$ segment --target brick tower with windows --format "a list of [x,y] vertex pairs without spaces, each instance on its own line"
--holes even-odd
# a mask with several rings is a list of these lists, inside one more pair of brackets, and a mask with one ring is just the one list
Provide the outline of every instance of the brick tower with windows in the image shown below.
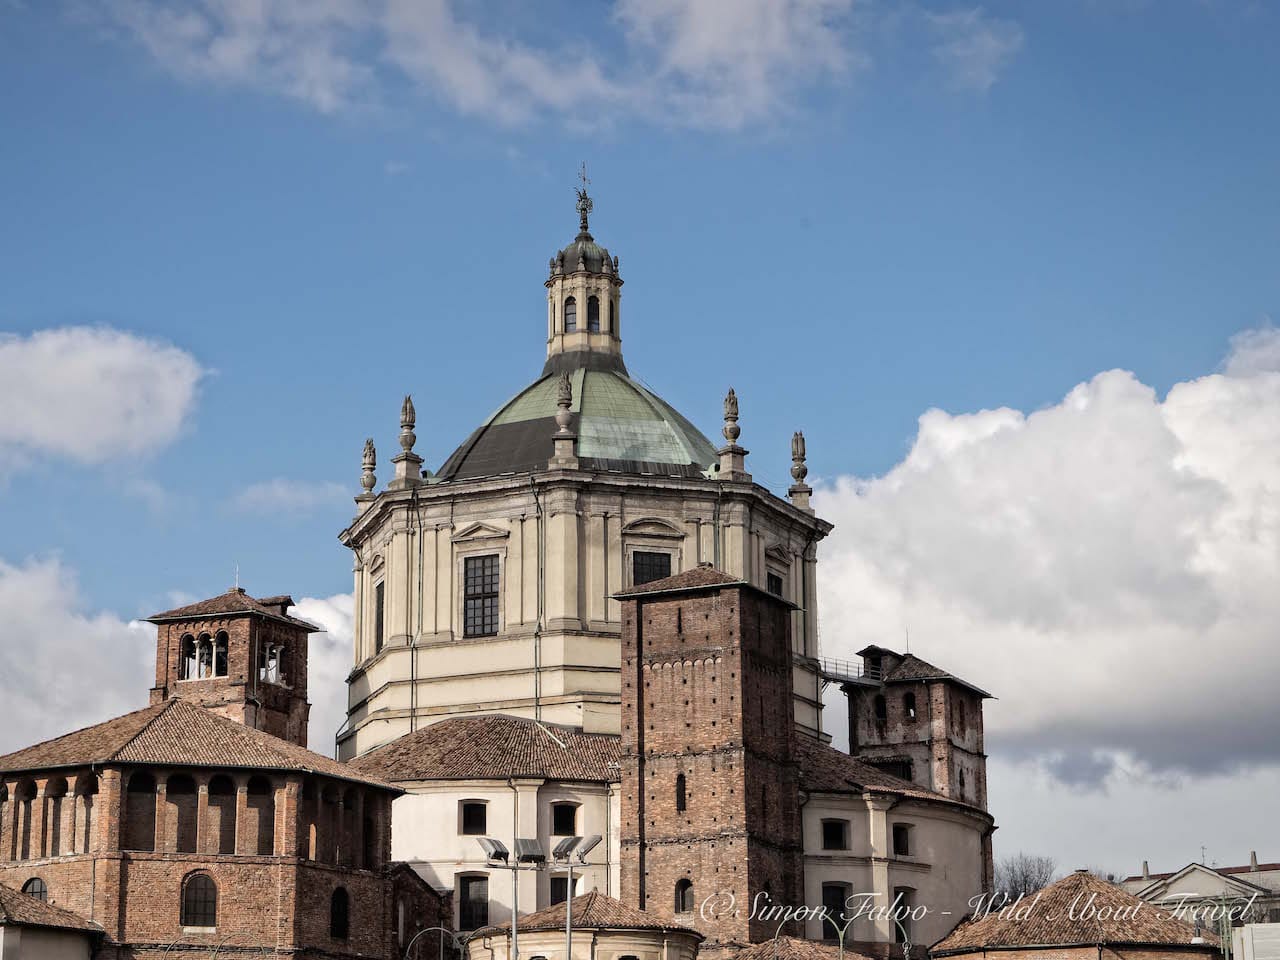
[[170,699],[187,699],[230,719],[305,747],[308,740],[307,664],[308,636],[319,628],[288,613],[293,598],[285,595],[256,599],[237,586],[220,596],[153,615],[147,620],[157,625],[156,682],[150,693],[153,706]]
[[791,682],[790,602],[704,564],[677,575],[622,591],[622,632],[621,899],[657,917],[694,926],[708,937],[708,945],[764,941],[775,934],[778,923],[752,917],[752,903],[802,903],[802,875],[798,768]]
[[983,703],[991,694],[915,656],[872,645],[858,652],[862,660],[860,675],[844,678],[841,688],[848,698],[850,754],[887,772],[953,799],[987,810],[986,755],[984,751]]

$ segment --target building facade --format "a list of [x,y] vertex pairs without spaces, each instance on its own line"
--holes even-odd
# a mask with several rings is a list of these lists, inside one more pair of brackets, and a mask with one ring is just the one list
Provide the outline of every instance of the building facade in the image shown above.
[[[239,591],[157,616],[157,687],[167,695],[143,709],[0,758],[0,881],[80,916],[103,931],[96,957],[207,957],[212,949],[297,954],[320,958],[393,957],[414,924],[430,926],[442,916],[442,898],[414,871],[391,862],[391,804],[399,789],[304,748],[306,705],[296,706],[297,691],[306,689],[305,635],[315,628]],[[270,636],[289,647],[275,656],[290,663],[289,674],[273,673],[256,685],[247,675],[245,653]],[[289,740],[248,723],[291,730]],[[183,667],[174,658],[189,651],[193,663]]]
[[[541,376],[483,424],[432,474],[415,451],[417,411],[406,397],[393,476],[379,491],[373,442],[367,442],[357,518],[340,536],[355,556],[355,638],[348,721],[337,746],[352,768],[395,784],[393,854],[452,900],[452,923],[463,933],[511,922],[511,876],[488,865],[477,837],[538,839],[546,849],[567,835],[602,835],[571,887],[557,867],[517,874],[518,901],[523,912],[555,909],[568,897],[596,891],[664,924],[691,927],[708,939],[702,949],[733,949],[776,933],[777,922],[749,915],[752,901],[844,909],[852,893],[870,891],[884,905],[898,898],[931,905],[913,939],[941,937],[990,883],[992,818],[987,814],[981,716],[984,692],[911,656],[881,651],[878,675],[821,660],[817,642],[816,547],[832,528],[810,508],[803,436],[792,441],[792,478],[785,500],[752,481],[741,445],[737,396],[726,396],[720,448],[629,375],[622,359],[620,265],[588,232],[589,200],[580,192],[580,234],[552,259],[547,282],[547,355]],[[816,915],[791,925],[795,936],[844,942],[883,956],[906,934],[881,916],[833,928]],[[831,748],[820,719],[821,688],[832,681],[848,687],[854,755]],[[876,690],[902,704],[914,692],[920,722],[862,723],[862,696],[874,712]],[[739,904],[739,912],[702,909],[707,900]]]
[[739,445],[738,400],[731,390],[725,406],[724,443],[719,449],[672,407],[630,376],[622,357],[622,284],[618,261],[587,230],[591,201],[581,192],[579,236],[551,260],[546,286],[546,359],[541,374],[479,427],[432,474],[414,450],[416,411],[406,398],[392,479],[376,493],[376,453],[368,442],[357,517],[339,538],[352,550],[355,570],[354,662],[349,684],[349,721],[339,736],[339,756],[347,760],[424,725],[458,714],[505,713],[597,732],[619,733],[620,604],[613,596],[619,589],[709,563],[792,600],[795,722],[812,735],[820,734],[821,680],[817,657],[815,549],[831,528],[810,510],[801,436],[792,447],[795,483],[785,500],[752,481]]

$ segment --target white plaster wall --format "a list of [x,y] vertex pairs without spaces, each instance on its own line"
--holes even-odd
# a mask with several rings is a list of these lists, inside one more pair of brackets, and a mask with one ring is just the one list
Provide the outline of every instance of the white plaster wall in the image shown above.
[[[605,839],[588,856],[586,866],[575,864],[575,887],[580,894],[594,890],[616,897],[619,889],[618,840],[619,799],[616,785],[516,779],[513,785],[496,779],[402,784],[409,792],[393,801],[392,859],[407,861],[436,889],[453,891],[458,874],[483,874],[489,877],[490,923],[509,922],[512,901],[511,872],[490,868],[475,837],[461,833],[459,804],[466,799],[487,802],[487,834],[513,848],[513,838],[538,838],[547,854],[561,838],[551,836],[553,802],[567,801],[579,804],[577,828],[580,835],[600,834]],[[519,898],[521,915],[550,905],[550,876],[564,872],[553,864],[545,871],[519,873]],[[458,904],[455,897],[455,925],[458,921]]]

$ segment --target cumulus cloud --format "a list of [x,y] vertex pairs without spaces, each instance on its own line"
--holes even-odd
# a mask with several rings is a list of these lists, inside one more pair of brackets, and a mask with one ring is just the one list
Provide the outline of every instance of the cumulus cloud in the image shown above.
[[936,37],[932,50],[935,58],[942,65],[957,88],[984,92],[989,90],[1023,46],[1026,37],[1020,26],[1011,21],[990,16],[980,6],[970,9],[925,15]]
[[0,474],[47,456],[64,457],[86,464],[151,452],[173,441],[188,419],[196,402],[198,384],[205,372],[191,355],[169,344],[107,328],[69,327],[38,331],[26,336],[0,334]]
[[338,504],[352,495],[352,491],[341,484],[330,482],[297,480],[278,477],[248,485],[232,498],[232,508],[245,513],[278,515],[282,514],[303,515],[324,507]]
[[[325,113],[378,103],[391,83],[407,83],[458,112],[512,124],[552,115],[580,128],[632,117],[664,124],[729,130],[771,120],[793,108],[799,91],[815,85],[844,82],[853,69],[868,64],[873,8],[848,0],[618,0],[589,27],[599,41],[588,44],[568,38],[540,45],[517,38],[501,19],[470,10],[469,19],[449,0],[325,0],[318,2],[245,3],[241,0],[113,0],[104,8],[91,8],[86,17],[122,32],[170,72],[185,79],[256,88],[295,99]],[[933,32],[938,54],[972,85],[985,90],[1021,44],[1021,33],[1014,25],[970,10],[924,18]]]
[[1220,372],[1175,385],[1163,399],[1129,372],[1109,370],[1072,389],[1061,402],[1029,414],[1007,408],[955,415],[934,409],[922,414],[914,444],[906,458],[881,478],[842,478],[818,491],[819,511],[837,524],[822,562],[824,646],[829,653],[848,656],[867,642],[899,647],[908,628],[913,651],[992,691],[1001,699],[988,709],[988,751],[1036,761],[1062,782],[1097,785],[1118,768],[1161,779],[1280,763],[1280,706],[1273,687],[1280,665],[1274,630],[1280,614],[1280,332],[1260,329],[1237,337]]
[[352,594],[341,594],[323,598],[304,598],[290,612],[323,628],[325,632],[311,635],[309,646],[309,698],[312,704],[309,720],[309,748],[332,757],[335,751],[335,737],[346,716],[346,679],[353,666],[353,623],[354,607]]
[[5,627],[0,645],[0,701],[4,702],[5,722],[0,725],[0,753],[9,752],[145,706],[154,676],[154,626],[125,620],[108,611],[88,612],[83,609],[74,573],[56,559],[35,559],[14,565],[0,559],[0,613]]

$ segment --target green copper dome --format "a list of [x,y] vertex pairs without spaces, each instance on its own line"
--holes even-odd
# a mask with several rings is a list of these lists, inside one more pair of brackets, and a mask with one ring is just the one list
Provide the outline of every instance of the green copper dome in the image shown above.
[[[670,476],[702,477],[717,460],[715,449],[701,432],[663,400],[630,378],[619,365],[604,370],[583,364],[568,371],[573,390],[571,430],[578,435],[577,454],[581,469]],[[446,461],[432,482],[544,470],[553,453],[559,370],[547,369],[543,376],[508,401],[470,436]]]

